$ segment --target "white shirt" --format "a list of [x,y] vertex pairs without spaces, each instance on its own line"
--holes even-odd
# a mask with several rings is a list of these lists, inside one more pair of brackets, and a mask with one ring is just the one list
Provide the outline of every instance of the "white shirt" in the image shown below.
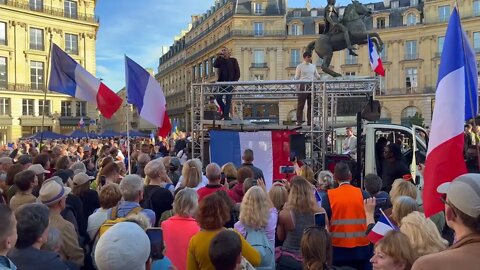
[[101,226],[108,218],[108,209],[105,209],[99,208],[92,214],[88,217],[88,221],[87,232],[92,240],[94,239],[97,233],[97,232]]
[[357,149],[356,150],[357,142],[357,137],[353,135],[348,137],[343,141],[343,154],[349,154],[352,158],[356,159],[356,155]]
[[308,63],[304,61],[304,62],[300,64],[296,67],[295,80],[312,80],[315,78],[320,80],[320,76],[315,65]]

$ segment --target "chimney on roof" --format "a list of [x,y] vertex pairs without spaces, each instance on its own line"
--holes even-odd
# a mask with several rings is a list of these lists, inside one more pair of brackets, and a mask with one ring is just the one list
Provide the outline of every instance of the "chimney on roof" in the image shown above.
[[306,7],[307,11],[310,11],[311,9],[311,4],[310,0],[307,0],[306,3]]

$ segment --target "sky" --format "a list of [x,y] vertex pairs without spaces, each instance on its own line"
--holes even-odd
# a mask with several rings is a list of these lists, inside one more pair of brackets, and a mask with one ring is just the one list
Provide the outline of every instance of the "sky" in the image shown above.
[[[97,77],[103,80],[106,85],[116,92],[122,89],[125,84],[124,54],[128,56],[145,68],[152,68],[156,74],[158,67],[158,60],[162,53],[162,46],[169,46],[173,44],[175,36],[179,35],[182,29],[186,29],[191,20],[191,15],[204,13],[214,4],[215,0],[138,0],[134,1],[128,0],[97,0],[96,15],[100,17],[100,26],[97,36],[96,52],[97,60]],[[288,8],[304,7],[307,0],[288,0]],[[327,0],[311,0],[312,7],[322,7],[326,5]],[[345,4],[351,1],[343,0],[337,0],[337,4]]]

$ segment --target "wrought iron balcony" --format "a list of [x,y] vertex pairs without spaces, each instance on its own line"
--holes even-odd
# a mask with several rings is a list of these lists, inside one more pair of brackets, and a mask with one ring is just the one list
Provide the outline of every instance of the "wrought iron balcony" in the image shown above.
[[34,6],[30,5],[29,1],[13,0],[0,0],[0,5],[5,5],[26,10],[44,13],[50,15],[62,17],[79,20],[94,23],[99,23],[98,17],[93,15],[78,12],[74,13],[67,13],[64,9],[52,7],[47,5],[39,6]]
[[30,92],[46,92],[44,91],[48,89],[46,85],[39,85],[23,84],[4,83],[0,84],[0,91],[11,91]]
[[267,67],[267,63],[252,63],[251,66],[253,68],[265,68]]

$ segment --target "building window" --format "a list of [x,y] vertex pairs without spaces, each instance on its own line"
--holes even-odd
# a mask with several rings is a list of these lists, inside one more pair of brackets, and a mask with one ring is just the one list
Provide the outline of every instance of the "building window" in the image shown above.
[[418,72],[417,68],[406,68],[405,71],[405,84],[407,91],[407,93],[411,93],[415,91],[417,87],[417,84]]
[[260,15],[264,13],[262,6],[262,4],[260,3],[253,3],[254,13],[256,15]]
[[301,63],[300,49],[291,49],[290,56],[291,54],[291,62],[290,66],[292,67],[296,67],[297,65]]
[[298,24],[293,24],[291,27],[291,34],[294,35],[302,35],[302,26]]
[[72,34],[65,34],[65,51],[70,54],[78,55],[78,35]]
[[450,5],[447,5],[443,6],[439,6],[438,9],[438,13],[439,21],[442,22],[446,22],[448,19],[450,15]]
[[413,106],[408,106],[402,111],[401,116],[402,120],[409,120],[409,118],[414,117],[417,113],[418,115],[419,111],[417,107]]
[[436,57],[440,57],[443,50],[444,42],[445,38],[444,36],[440,36],[439,38],[438,36],[437,43],[437,52]]
[[28,115],[33,116],[34,114],[34,99],[23,99],[22,102],[22,115]]
[[399,1],[392,1],[391,4],[391,8],[394,9],[399,8]]
[[83,101],[77,101],[76,104],[76,116],[84,117],[87,116],[87,102]]
[[311,10],[311,17],[317,17],[318,15],[318,10],[314,9],[315,10]]
[[5,57],[0,57],[0,88],[8,89],[8,81],[7,62],[7,58]]
[[8,98],[0,98],[0,115],[10,115],[10,99]]
[[476,16],[480,16],[480,0],[475,0],[473,3],[473,15]]
[[356,72],[345,72],[345,75],[348,77],[352,77],[356,76]]
[[260,81],[264,80],[264,75],[262,74],[254,74],[253,76],[253,80],[256,81]]
[[383,18],[377,18],[376,21],[377,29],[382,29],[386,27],[386,22],[385,18],[381,17]]
[[44,64],[43,62],[31,61],[30,73],[31,81],[31,88],[34,90],[44,90]]
[[211,59],[211,63],[210,67],[211,65],[211,71],[213,75],[215,73],[215,69],[213,65],[215,60],[215,57],[212,57]]
[[253,67],[265,67],[266,65],[265,61],[264,52],[263,50],[254,50],[253,53]]
[[406,22],[407,26],[416,25],[417,23],[417,18],[416,14],[412,13],[410,13],[407,15],[407,19]]
[[207,60],[203,63],[205,63],[205,75],[207,78],[210,74],[209,60]]
[[384,43],[383,48],[381,52],[379,52],[379,55],[382,61],[384,62],[388,61],[387,58],[387,45],[388,44]]
[[31,10],[38,11],[43,11],[43,0],[29,0],[29,7]]
[[30,28],[30,49],[33,50],[44,50],[44,32],[42,29],[34,28]]
[[64,3],[64,16],[69,18],[73,18],[76,19],[77,17],[77,3],[74,1],[65,0]]
[[193,78],[191,79],[195,80],[198,76],[197,75],[197,67],[195,66],[193,66],[192,73]]
[[70,101],[62,101],[61,104],[61,116],[64,117],[71,117],[72,115],[72,102]]
[[407,40],[405,44],[405,58],[406,60],[410,60],[417,59],[417,41],[415,40]]
[[45,100],[41,99],[40,101],[39,99],[39,104],[38,108],[39,115],[42,116],[45,111],[45,116],[50,116],[51,114],[51,101],[49,100]]
[[410,0],[410,6],[417,6],[418,4],[418,0]]
[[264,23],[262,22],[254,22],[254,36],[263,36],[264,34]]
[[0,22],[0,45],[7,45],[7,33],[6,35],[7,28],[7,24],[4,22]]
[[473,47],[475,51],[475,52],[480,53],[480,32],[474,32],[473,35]]
[[357,64],[358,62],[358,58],[359,57],[350,55],[349,51],[347,50],[345,50],[345,54],[346,56],[345,60],[345,64],[350,65]]
[[203,68],[203,63],[201,63],[198,65],[199,73],[199,78],[203,78],[204,71]]

